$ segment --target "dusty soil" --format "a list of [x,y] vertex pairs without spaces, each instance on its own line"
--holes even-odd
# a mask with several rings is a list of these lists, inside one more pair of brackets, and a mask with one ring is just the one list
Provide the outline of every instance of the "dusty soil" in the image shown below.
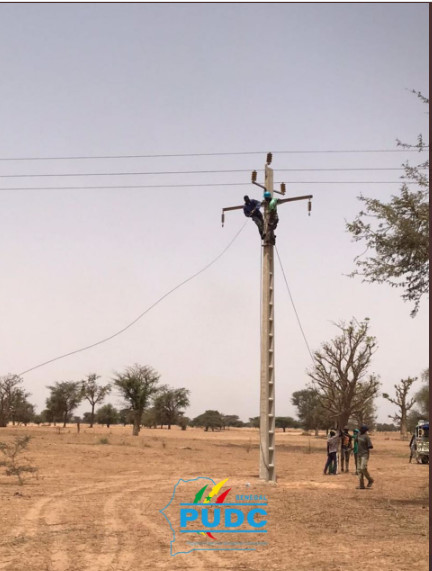
[[[369,465],[375,484],[370,490],[356,490],[357,480],[353,473],[325,476],[321,473],[325,460],[325,439],[305,436],[298,431],[277,434],[277,485],[266,484],[258,479],[258,431],[251,429],[233,429],[218,433],[206,433],[200,429],[143,430],[138,438],[131,435],[131,427],[89,428],[84,425],[78,435],[75,427],[11,427],[0,430],[0,441],[11,441],[16,434],[31,434],[28,455],[39,468],[39,476],[20,486],[0,468],[0,569],[7,571],[137,571],[151,569],[235,570],[400,571],[426,570],[428,566],[428,466],[408,463],[408,443],[399,439],[397,434],[372,434],[374,449]],[[263,494],[268,498],[268,523],[267,544],[254,551],[198,551],[170,556],[171,529],[159,510],[167,505],[180,478],[190,479],[204,475],[218,481],[229,478],[228,483],[236,494]]]

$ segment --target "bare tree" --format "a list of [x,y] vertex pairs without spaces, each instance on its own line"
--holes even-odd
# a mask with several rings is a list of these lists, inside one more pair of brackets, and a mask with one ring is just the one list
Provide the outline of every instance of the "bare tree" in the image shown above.
[[368,334],[369,322],[368,318],[359,323],[353,318],[348,325],[343,322],[335,324],[342,333],[329,342],[323,343],[321,349],[314,352],[314,367],[308,373],[314,387],[317,391],[322,406],[328,410],[336,425],[341,429],[346,426],[350,417],[362,411],[377,394],[379,387],[378,377],[374,374],[366,376],[373,355],[376,349],[376,339]]
[[129,405],[133,415],[133,435],[138,436],[141,425],[143,412],[148,405],[151,398],[159,391],[158,383],[160,376],[152,367],[135,364],[127,369],[122,373],[117,373],[114,379],[114,383],[119,390],[122,396]]
[[81,381],[81,389],[82,397],[88,401],[91,405],[90,424],[90,428],[92,428],[94,423],[95,413],[95,408],[96,404],[100,403],[104,400],[106,396],[111,390],[111,385],[109,384],[105,386],[99,386],[96,381],[101,377],[93,373],[88,375],[87,374],[87,378]]
[[403,438],[407,435],[407,427],[408,413],[414,405],[416,401],[415,396],[408,400],[408,393],[412,385],[418,378],[401,379],[400,383],[394,385],[396,396],[392,399],[387,392],[381,395],[390,402],[398,407],[398,412],[393,415],[388,415],[391,419],[400,424],[400,433]]

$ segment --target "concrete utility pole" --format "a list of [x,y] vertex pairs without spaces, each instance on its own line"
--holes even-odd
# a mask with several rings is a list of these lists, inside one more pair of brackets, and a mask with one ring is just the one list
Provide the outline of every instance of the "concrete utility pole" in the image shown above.
[[[285,195],[285,184],[281,184],[281,191],[274,191],[273,186],[273,170],[270,166],[273,156],[268,152],[265,168],[265,185],[256,182],[257,173],[253,170],[252,177],[252,183],[263,189],[265,194],[263,203],[264,211],[264,232],[262,242],[263,251],[262,266],[262,303],[261,326],[261,364],[260,387],[260,453],[259,476],[262,480],[276,482],[275,447],[275,379],[274,356],[275,343],[274,326],[274,249],[275,239],[271,217],[275,215],[276,207],[273,202],[273,193]],[[302,196],[278,200],[277,205],[288,202],[309,199],[308,210],[310,214],[312,195]],[[224,208],[222,212],[222,225],[224,225],[224,212],[231,210],[242,209],[244,205]]]

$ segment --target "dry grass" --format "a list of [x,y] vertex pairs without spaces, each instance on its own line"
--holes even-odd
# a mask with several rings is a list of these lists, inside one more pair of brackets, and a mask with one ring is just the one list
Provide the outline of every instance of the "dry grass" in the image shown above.
[[[135,571],[157,569],[169,571],[181,569],[205,570],[358,571],[422,571],[428,569],[428,467],[408,463],[408,446],[395,435],[375,435],[370,470],[376,481],[372,490],[356,491],[357,480],[353,474],[322,476],[325,459],[325,439],[301,436],[300,431],[277,432],[278,485],[270,485],[258,480],[258,431],[253,429],[233,429],[224,432],[206,433],[199,429],[143,430],[139,437],[131,437],[131,427],[110,427],[83,428],[78,435],[73,427],[59,430],[53,427],[10,427],[0,431],[1,441],[12,441],[16,434],[30,434],[32,438],[29,452],[39,467],[39,478],[20,487],[0,473],[0,571]],[[204,475],[219,480],[229,477],[229,483],[237,493],[258,493],[267,495],[269,502],[269,545],[252,552],[199,551],[173,557],[169,555],[170,529],[158,510],[166,505],[179,478],[192,478]]]

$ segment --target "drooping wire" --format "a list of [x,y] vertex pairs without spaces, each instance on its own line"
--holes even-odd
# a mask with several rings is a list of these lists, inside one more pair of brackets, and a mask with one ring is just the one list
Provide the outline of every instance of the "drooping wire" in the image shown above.
[[290,290],[284,269],[282,263],[277,247],[275,246],[276,251],[279,263],[287,289],[290,298],[297,320],[299,326],[309,354],[313,362],[315,362],[314,356],[311,350],[303,328]]
[[152,309],[172,293],[204,272],[217,262],[228,250],[232,245],[245,227],[248,221],[247,220],[224,249],[210,262],[202,268],[180,283],[163,295],[126,326],[112,335],[94,343],[51,359],[30,368],[18,374],[21,376],[29,372],[53,362],[92,348],[102,344],[120,335],[130,328]]

